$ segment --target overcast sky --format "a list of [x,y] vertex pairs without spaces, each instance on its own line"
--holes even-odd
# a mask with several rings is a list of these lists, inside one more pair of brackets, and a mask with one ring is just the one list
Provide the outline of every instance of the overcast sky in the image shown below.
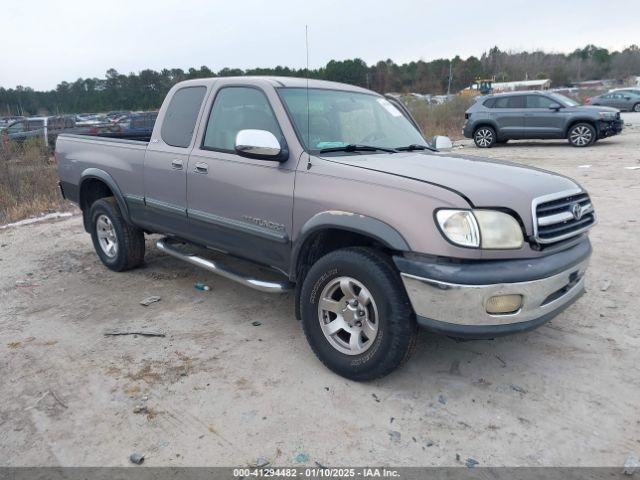
[[4,44],[0,56],[0,86],[8,88],[20,85],[41,89],[52,89],[62,80],[73,81],[80,77],[104,77],[106,70],[112,67],[122,73],[137,72],[143,69],[184,68],[206,65],[215,71],[225,67],[251,68],[281,65],[299,68],[305,65],[304,29],[309,25],[310,65],[313,69],[332,59],[362,58],[369,64],[389,58],[398,63],[414,60],[478,55],[495,45],[504,50],[524,50],[541,49],[558,52],[567,52],[590,43],[612,49],[620,49],[640,41],[638,0],[621,0],[605,2],[601,0],[472,1],[366,0],[223,0],[31,0],[3,2],[0,32]]

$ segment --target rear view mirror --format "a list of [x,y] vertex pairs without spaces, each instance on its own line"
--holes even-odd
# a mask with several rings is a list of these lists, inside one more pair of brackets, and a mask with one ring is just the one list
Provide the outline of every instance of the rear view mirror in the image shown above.
[[438,135],[433,138],[432,143],[433,147],[440,151],[451,150],[453,147],[453,143],[450,138],[446,136],[442,136]]
[[552,110],[558,111],[561,107],[561,105],[557,103],[551,103],[548,108]]
[[271,132],[265,130],[245,129],[238,132],[236,136],[235,149],[238,154],[246,157],[270,160],[281,160],[282,149],[278,140]]

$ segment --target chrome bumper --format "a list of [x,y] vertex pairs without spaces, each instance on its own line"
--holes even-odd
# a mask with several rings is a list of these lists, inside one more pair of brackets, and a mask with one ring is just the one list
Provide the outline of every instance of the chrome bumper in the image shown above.
[[[588,265],[589,257],[581,262],[553,276],[536,280],[514,283],[503,283],[484,285],[463,285],[424,278],[401,272],[403,282],[416,315],[423,318],[425,322],[434,321],[439,324],[449,324],[453,326],[486,327],[500,327],[543,319],[548,320],[578,298],[584,291],[584,274]],[[508,314],[489,314],[486,310],[486,302],[494,295],[519,294],[523,296],[522,306],[518,311]]]

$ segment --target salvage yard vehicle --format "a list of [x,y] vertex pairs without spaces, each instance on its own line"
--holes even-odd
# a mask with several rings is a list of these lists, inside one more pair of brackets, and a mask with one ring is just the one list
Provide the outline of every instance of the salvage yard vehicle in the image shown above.
[[640,91],[636,90],[618,90],[589,98],[586,102],[590,105],[597,106],[608,106],[628,111],[640,112]]
[[623,122],[617,109],[604,106],[583,106],[571,99],[560,94],[547,92],[528,91],[526,92],[512,92],[481,97],[465,112],[465,121],[462,132],[465,137],[472,138],[477,148],[489,148],[512,139],[559,139],[566,138],[573,147],[588,147],[600,139],[615,135],[623,130]]
[[4,139],[14,141],[20,143],[30,139],[42,139],[44,143],[52,149],[54,148],[56,139],[59,134],[64,131],[72,131],[75,126],[75,122],[72,116],[57,116],[30,117],[17,120],[9,124],[0,133]]
[[[547,322],[581,296],[591,248],[587,233],[597,220],[589,195],[574,181],[561,175],[517,165],[436,152],[404,111],[376,93],[361,88],[326,81],[273,77],[195,79],[176,84],[164,100],[149,142],[70,135],[59,135],[56,148],[61,192],[81,207],[85,229],[90,233],[99,258],[111,270],[122,271],[139,266],[145,258],[145,232],[164,235],[155,245],[163,252],[263,292],[295,292],[295,313],[313,350],[326,367],[352,380],[369,380],[387,375],[407,360],[415,345],[418,326],[458,338],[488,338],[530,330]],[[259,278],[193,251],[192,244],[246,260],[248,267],[257,264],[271,273]]]

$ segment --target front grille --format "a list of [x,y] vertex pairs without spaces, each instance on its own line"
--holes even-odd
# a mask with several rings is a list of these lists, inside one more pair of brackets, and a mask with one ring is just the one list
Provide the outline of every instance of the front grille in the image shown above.
[[575,236],[589,229],[595,222],[595,213],[589,197],[587,193],[577,191],[575,192],[566,192],[543,197],[534,200],[533,210],[534,216],[534,236],[536,241],[541,244],[548,244],[558,242]]

